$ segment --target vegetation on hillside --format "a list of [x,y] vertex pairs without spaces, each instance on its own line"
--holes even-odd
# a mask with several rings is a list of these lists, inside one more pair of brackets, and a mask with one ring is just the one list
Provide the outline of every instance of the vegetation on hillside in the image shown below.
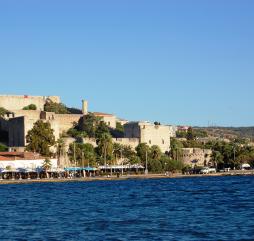
[[70,113],[65,105],[61,103],[56,103],[51,101],[47,101],[45,105],[44,106],[44,111],[49,112],[53,112],[57,114],[70,114]]
[[254,127],[200,127],[196,127],[193,129],[198,130],[205,131],[207,132],[209,136],[232,139],[241,138],[241,139],[246,138],[252,140],[254,140]]
[[31,104],[29,105],[24,107],[23,110],[37,110],[37,106],[33,104]]
[[189,140],[193,140],[199,138],[208,137],[208,133],[204,130],[198,129],[189,128],[187,132],[185,131],[177,131],[176,133],[176,137],[179,138],[185,138]]
[[56,103],[52,101],[48,100],[44,106],[44,111],[49,112],[53,112],[57,114],[82,114],[82,111],[80,109],[71,107],[68,107],[62,103]]

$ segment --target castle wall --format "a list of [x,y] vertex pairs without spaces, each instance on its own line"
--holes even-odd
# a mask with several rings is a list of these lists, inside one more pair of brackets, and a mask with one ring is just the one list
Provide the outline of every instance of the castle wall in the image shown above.
[[56,114],[55,117],[55,119],[59,126],[59,129],[60,133],[68,131],[68,130],[74,126],[74,123],[78,123],[79,119],[84,115],[78,114],[67,114],[69,115],[63,114]]
[[40,118],[41,111],[37,110],[14,110],[13,113],[14,113],[14,117],[20,117],[24,116],[29,119],[35,119],[39,120]]
[[194,148],[183,148],[182,151],[182,159],[185,164],[194,167],[195,165],[199,166],[202,166],[209,165],[211,161],[212,150],[208,149]]
[[114,129],[116,128],[116,117],[114,116],[103,116],[102,119],[108,126]]
[[154,145],[158,145],[161,149],[162,153],[170,150],[170,139],[172,131],[170,126],[160,125],[155,125],[150,123],[144,122],[132,122],[128,123],[124,126],[125,138],[138,138],[141,144],[142,143],[147,143],[150,147]]
[[112,141],[113,139],[113,143],[117,143],[122,145],[129,146],[134,150],[135,150],[135,149],[140,143],[139,139],[137,138],[113,138]]
[[53,102],[60,103],[60,97],[56,96],[52,96],[48,97],[44,96],[31,96],[23,95],[25,96],[7,95],[0,95],[0,107],[4,107],[6,109],[11,111],[16,110],[21,110],[25,107],[31,104],[32,104],[36,105],[37,109],[42,111],[44,110],[44,106],[46,102],[47,99],[51,99]]
[[170,150],[170,130],[168,126],[158,125],[142,125],[140,126],[141,130],[141,135],[140,142],[143,143],[147,143],[150,147],[154,145],[158,145],[163,153]]

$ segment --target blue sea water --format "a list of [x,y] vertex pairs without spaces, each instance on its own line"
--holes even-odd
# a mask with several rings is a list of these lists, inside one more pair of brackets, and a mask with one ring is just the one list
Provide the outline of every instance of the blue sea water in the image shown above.
[[0,240],[7,240],[254,240],[254,177],[217,177],[174,179],[142,180],[108,181],[65,183],[47,183],[16,185],[0,185],[0,192]]

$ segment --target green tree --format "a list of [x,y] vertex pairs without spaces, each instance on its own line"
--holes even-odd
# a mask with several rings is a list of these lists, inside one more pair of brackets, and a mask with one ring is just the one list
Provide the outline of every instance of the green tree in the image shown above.
[[188,132],[179,130],[177,131],[176,132],[176,137],[179,138],[187,138],[187,133]]
[[95,138],[95,135],[98,124],[99,126],[100,118],[96,117],[93,113],[88,113],[90,114],[85,115],[81,118],[80,119],[78,124],[77,127],[78,130],[87,133],[88,137],[91,138]]
[[184,168],[185,167],[182,161],[180,160],[174,160],[170,159],[167,164],[166,166],[166,170],[174,173],[177,172],[182,171]]
[[176,160],[180,160],[182,155],[182,151],[183,145],[181,142],[174,138],[172,138],[171,142],[171,146],[170,155],[172,159]]
[[183,170],[184,170],[185,166],[183,162],[180,160],[174,160],[169,157],[165,155],[163,155],[160,161],[161,161],[161,162],[163,166],[163,170],[165,171],[169,171],[174,173],[175,172],[179,172]]
[[117,143],[113,143],[113,153],[116,161],[117,160],[121,157],[121,156],[123,152],[123,146],[121,144]]
[[156,173],[161,173],[163,169],[162,164],[159,160],[151,159],[149,159],[148,164],[148,168],[149,172]]
[[140,159],[143,165],[145,165],[146,161],[146,154],[148,157],[150,153],[150,149],[149,146],[145,143],[140,143],[136,148],[137,155]]
[[128,159],[132,164],[140,163],[140,159],[137,155],[135,151],[129,146],[127,145],[123,145],[123,149],[122,153],[124,158]]
[[65,105],[61,103],[56,103],[48,100],[44,106],[44,111],[49,112],[53,112],[57,114],[70,114],[70,113]]
[[195,138],[195,136],[192,128],[190,127],[187,132],[187,137],[186,135],[187,139],[188,140],[194,140]]
[[217,168],[218,166],[218,164],[222,164],[223,162],[223,158],[222,154],[218,151],[213,151],[211,156],[211,160],[213,164],[213,166]]
[[28,131],[28,133],[26,137],[26,140],[28,144],[25,149],[28,151],[36,152],[44,156],[49,156],[51,155],[50,151],[50,147],[54,146],[55,144],[55,140],[54,131],[55,130],[51,129],[50,123],[39,120],[34,125],[32,129]]
[[42,167],[44,170],[48,179],[49,175],[48,177],[48,171],[51,169],[52,165],[51,160],[48,158],[46,158],[43,163]]
[[23,110],[37,110],[37,106],[35,104],[31,104],[23,108]]
[[97,151],[100,157],[103,158],[104,164],[106,164],[107,160],[112,160],[113,148],[112,138],[111,135],[105,133],[100,137],[102,138],[98,139],[98,144]]
[[[91,144],[87,143],[79,143],[75,142],[75,143],[70,144],[69,149],[69,157],[73,164],[77,164],[77,165],[81,166],[85,165],[86,167],[89,163],[90,166],[96,166],[96,155],[94,147]],[[76,159],[76,163],[74,163],[74,155]],[[74,153],[74,149],[75,151],[75,156]]]
[[85,164],[90,166],[94,166],[95,168],[96,164],[96,153],[94,148],[92,144],[86,143],[84,144],[83,145],[83,149]]
[[0,107],[0,117],[2,117],[6,114],[10,112],[9,111],[2,107]]
[[157,145],[153,145],[150,149],[150,157],[155,160],[159,160],[161,158],[162,154],[160,147]]
[[105,122],[101,121],[100,121],[98,125],[96,127],[95,133],[95,137],[97,140],[101,138],[103,134],[104,135],[105,134],[110,135],[110,133],[109,128]]
[[120,122],[116,122],[116,130],[121,133],[123,134],[124,132],[124,127]]

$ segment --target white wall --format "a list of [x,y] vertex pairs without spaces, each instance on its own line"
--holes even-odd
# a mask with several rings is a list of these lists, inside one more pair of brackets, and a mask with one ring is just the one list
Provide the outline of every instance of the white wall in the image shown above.
[[[13,169],[22,168],[30,169],[41,168],[45,159],[39,159],[35,160],[16,160],[0,161],[0,168],[6,168],[7,166],[11,166]],[[52,169],[54,169],[58,167],[57,164],[57,159],[51,159]]]

